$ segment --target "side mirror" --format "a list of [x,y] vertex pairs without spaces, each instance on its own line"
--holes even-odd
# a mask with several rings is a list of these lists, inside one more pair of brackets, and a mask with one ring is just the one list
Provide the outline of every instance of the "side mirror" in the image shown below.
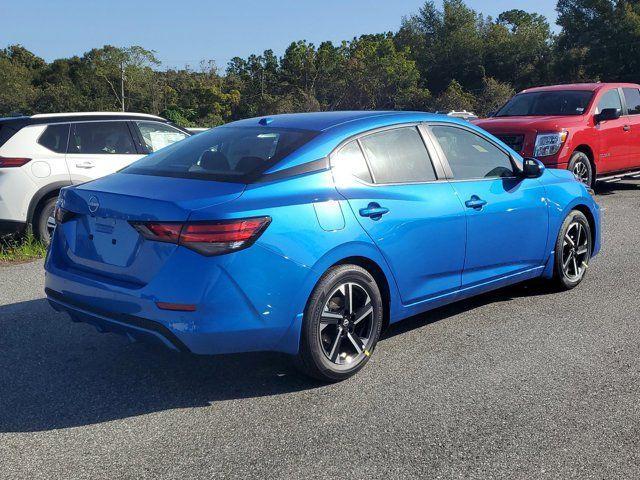
[[598,123],[609,120],[613,120],[617,119],[621,117],[621,110],[614,108],[605,108],[600,113],[595,115],[594,118],[595,122]]
[[545,167],[543,163],[538,160],[534,158],[525,158],[523,162],[523,166],[522,175],[526,178],[539,178],[544,173]]

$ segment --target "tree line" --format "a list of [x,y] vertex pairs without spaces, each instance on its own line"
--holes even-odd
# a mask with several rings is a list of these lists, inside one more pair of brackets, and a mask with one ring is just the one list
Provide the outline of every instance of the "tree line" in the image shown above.
[[640,81],[640,0],[559,0],[557,5],[559,33],[555,34],[545,16],[516,9],[503,12],[496,18],[486,17],[470,8],[461,0],[445,0],[441,9],[429,0],[416,13],[403,18],[399,31],[366,35],[336,44],[328,41],[315,45],[304,40],[292,42],[281,57],[270,50],[244,58],[234,57],[222,71],[213,61],[203,62],[196,68],[163,69],[154,52],[139,46],[124,48],[108,46],[93,49],[80,56],[58,59],[48,63],[20,45],[12,45],[0,50],[0,115],[72,111],[123,110],[159,114],[184,126],[213,126],[241,118],[287,112],[358,109],[404,109],[429,111],[472,110],[482,115],[497,108],[518,90],[542,84],[591,81]]

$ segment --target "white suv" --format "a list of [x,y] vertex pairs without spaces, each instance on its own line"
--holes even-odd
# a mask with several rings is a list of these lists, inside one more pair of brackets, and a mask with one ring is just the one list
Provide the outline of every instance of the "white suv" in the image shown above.
[[59,191],[62,187],[85,182],[116,172],[145,155],[187,137],[190,133],[160,117],[134,113],[87,112],[81,113],[45,114],[26,117],[0,118],[0,234],[23,231],[30,224],[36,236],[48,243],[51,226],[47,223],[53,212]]

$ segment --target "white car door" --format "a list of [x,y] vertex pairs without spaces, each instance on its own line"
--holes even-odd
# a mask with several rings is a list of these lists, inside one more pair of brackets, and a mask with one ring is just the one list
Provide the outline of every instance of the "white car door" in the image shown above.
[[77,184],[102,177],[122,169],[143,156],[136,148],[131,130],[127,121],[120,120],[112,121],[93,121],[72,123],[69,138],[66,160],[72,182]]

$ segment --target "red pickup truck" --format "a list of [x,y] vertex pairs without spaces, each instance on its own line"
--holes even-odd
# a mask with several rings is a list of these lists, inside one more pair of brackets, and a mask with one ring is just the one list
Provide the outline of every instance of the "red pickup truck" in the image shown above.
[[612,180],[628,176],[640,176],[640,85],[625,83],[593,83],[550,86],[527,89],[516,95],[489,118],[472,122],[496,136],[524,157],[536,157],[551,168],[571,169],[578,179],[592,187],[596,180]]

